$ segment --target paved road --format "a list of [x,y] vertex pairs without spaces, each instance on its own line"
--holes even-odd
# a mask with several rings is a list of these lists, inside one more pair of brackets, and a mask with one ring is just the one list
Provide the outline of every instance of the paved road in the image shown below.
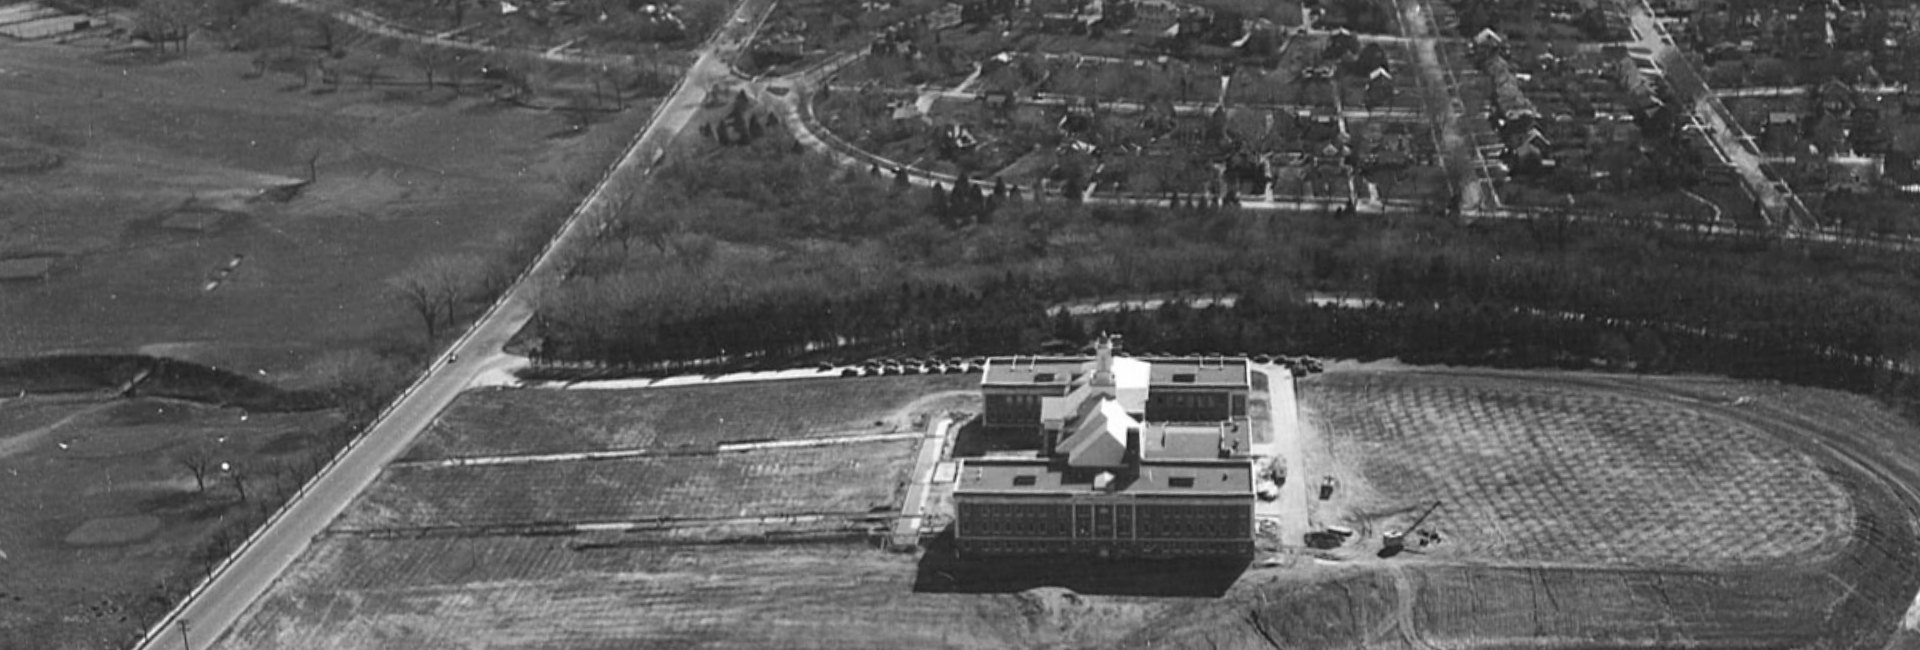
[[[670,144],[696,113],[709,85],[730,76],[729,59],[748,42],[773,0],[744,0],[731,22],[704,46],[681,87],[662,106],[649,126],[577,210],[526,275],[522,276],[440,361],[333,467],[310,481],[307,491],[285,507],[282,516],[257,536],[203,592],[159,625],[163,631],[139,646],[140,650],[173,650],[183,644],[176,620],[189,621],[187,636],[193,648],[207,647],[217,640],[337,516],[376,478],[384,466],[403,452],[431,420],[491,364],[477,362],[496,357],[509,339],[531,319],[538,290],[558,279],[558,254],[587,238],[588,223],[607,198],[645,175],[656,154]],[[444,363],[453,357],[469,362]]]
[[1727,111],[1699,73],[1685,57],[1685,53],[1672,44],[1672,40],[1644,0],[1628,0],[1625,4],[1630,16],[1637,45],[1651,51],[1656,66],[1663,66],[1663,62],[1678,62],[1669,78],[1683,94],[1689,91],[1683,86],[1690,81],[1697,82],[1701,95],[1688,110],[1706,125],[1710,140],[1725,162],[1736,170],[1751,195],[1759,198],[1765,219],[1770,223],[1784,223],[1797,227],[1813,227],[1807,211],[1784,183],[1777,183],[1767,178],[1762,170],[1762,158],[1752,144],[1741,137],[1744,133],[1740,126],[1731,120]]
[[1438,51],[1438,39],[1434,33],[1430,10],[1423,1],[1403,0],[1396,5],[1401,13],[1401,24],[1413,41],[1413,48],[1425,81],[1428,94],[1441,93],[1441,97],[1429,97],[1429,101],[1445,102],[1438,126],[1440,139],[1440,158],[1449,168],[1457,161],[1479,161],[1470,170],[1448,169],[1461,199],[1460,205],[1464,211],[1499,206],[1499,199],[1492,191],[1491,179],[1487,176],[1485,159],[1464,134],[1459,123],[1464,107],[1457,95],[1457,84],[1452,83],[1452,74]]
[[1309,517],[1308,477],[1304,457],[1306,431],[1300,424],[1293,375],[1288,367],[1280,365],[1265,365],[1255,369],[1268,375],[1269,407],[1269,419],[1274,441],[1271,451],[1286,468],[1286,480],[1280,484],[1280,496],[1273,502],[1279,521],[1279,532],[1282,543],[1288,545],[1300,545],[1311,528]]

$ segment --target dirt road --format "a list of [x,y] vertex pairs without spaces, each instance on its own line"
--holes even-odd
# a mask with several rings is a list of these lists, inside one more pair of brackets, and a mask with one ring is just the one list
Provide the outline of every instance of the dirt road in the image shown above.
[[[600,181],[536,261],[440,360],[328,469],[318,475],[214,575],[212,580],[154,627],[138,647],[142,650],[169,650],[184,642],[193,647],[204,647],[217,640],[331,521],[377,477],[383,467],[404,451],[442,409],[482,373],[486,365],[475,361],[494,358],[534,314],[537,290],[559,278],[558,251],[568,250],[590,234],[581,216],[594,213],[611,197],[644,178],[656,158],[691,120],[710,85],[730,76],[729,60],[748,41],[773,3],[769,0],[744,0],[729,23],[706,44],[676,92],[664,102],[650,125]],[[450,360],[469,359],[465,365]]]

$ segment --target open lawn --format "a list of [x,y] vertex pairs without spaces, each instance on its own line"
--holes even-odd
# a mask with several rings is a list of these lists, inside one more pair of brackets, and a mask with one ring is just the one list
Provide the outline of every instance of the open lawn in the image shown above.
[[541,219],[568,210],[578,182],[595,177],[646,118],[649,106],[636,105],[580,133],[561,114],[512,108],[442,88],[426,90],[405,62],[387,59],[382,84],[347,83],[323,93],[303,90],[298,77],[276,74],[255,78],[247,55],[191,49],[181,56],[121,55],[41,43],[9,43],[0,50],[0,140],[59,156],[51,170],[0,176],[0,258],[55,258],[45,279],[0,282],[0,357],[60,351],[148,351],[290,380],[331,349],[387,347],[421,338],[420,326],[382,284],[411,264],[435,253],[470,253],[493,261],[506,255]]
[[[56,353],[140,353],[191,360],[285,387],[327,388],[401,375],[425,338],[416,316],[388,288],[388,280],[436,254],[469,255],[497,269],[542,240],[588,182],[610,163],[651,111],[647,101],[634,102],[625,112],[572,115],[528,108],[425,83],[425,77],[390,45],[354,37],[340,67],[374,65],[378,74],[345,77],[338,85],[254,67],[250,55],[192,42],[183,54],[8,41],[0,44],[0,261],[0,358]],[[281,415],[158,400],[112,401],[101,395],[49,398],[0,401],[0,587],[10,593],[0,615],[0,648],[118,648],[169,605],[232,540],[331,453],[342,416],[333,410]],[[202,495],[178,455],[197,443],[240,471],[249,492],[244,502],[227,474],[212,470]]]
[[721,442],[894,433],[919,430],[918,417],[954,407],[977,411],[977,374],[870,378],[837,378],[630,390],[510,390],[466,392],[450,407],[402,458],[411,461],[459,457],[627,449],[709,449]]
[[672,520],[862,512],[892,508],[912,466],[917,439],[789,449],[724,453],[709,455],[455,467],[393,466],[335,526],[349,531],[397,528],[507,526],[525,524]]
[[[168,400],[122,400],[96,396],[60,396],[0,400],[0,522],[0,611],[0,648],[80,648],[121,647],[169,605],[160,586],[179,588],[197,578],[203,566],[198,553],[216,534],[220,520],[252,511],[266,497],[293,487],[278,468],[316,460],[310,452],[316,444],[308,432],[330,425],[337,417],[330,413],[278,414],[250,413]],[[177,460],[188,447],[203,446],[212,465],[227,461],[247,472],[254,497],[242,502],[227,476],[212,468],[205,492],[199,491],[188,467]]]

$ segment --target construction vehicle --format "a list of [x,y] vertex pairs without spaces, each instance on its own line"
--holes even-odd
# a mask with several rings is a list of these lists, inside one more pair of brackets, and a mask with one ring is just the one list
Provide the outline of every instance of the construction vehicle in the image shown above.
[[1397,552],[1404,549],[1407,534],[1415,530],[1441,505],[1441,501],[1437,500],[1431,505],[1404,530],[1389,529],[1383,533],[1383,550],[1391,552]]

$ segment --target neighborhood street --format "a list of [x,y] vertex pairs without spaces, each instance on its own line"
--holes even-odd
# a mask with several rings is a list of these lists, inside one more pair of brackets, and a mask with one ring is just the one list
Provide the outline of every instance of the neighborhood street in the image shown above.
[[313,537],[327,527],[438,414],[489,367],[511,337],[532,318],[539,289],[557,281],[560,254],[590,236],[589,220],[613,198],[636,186],[649,171],[651,163],[693,119],[710,85],[731,76],[729,61],[748,42],[773,0],[745,0],[728,23],[702,49],[683,81],[657,111],[652,122],[582,202],[533,265],[498,300],[379,420],[286,506],[224,565],[206,587],[156,624],[138,647],[142,650],[171,650],[182,645],[201,649],[215,642],[307,547]]
[[1675,87],[1682,96],[1695,90],[1702,91],[1689,110],[1705,127],[1705,134],[1724,160],[1736,170],[1745,186],[1761,202],[1764,218],[1770,223],[1785,223],[1797,229],[1814,226],[1807,212],[1784,182],[1775,182],[1765,176],[1760,155],[1751,143],[1740,137],[1744,132],[1739,125],[1730,121],[1726,109],[1678,48],[1644,0],[1634,0],[1626,3],[1637,45],[1650,51],[1655,65],[1663,68],[1673,61],[1685,70],[1670,70],[1669,81],[1677,85],[1698,84],[1698,88]]

